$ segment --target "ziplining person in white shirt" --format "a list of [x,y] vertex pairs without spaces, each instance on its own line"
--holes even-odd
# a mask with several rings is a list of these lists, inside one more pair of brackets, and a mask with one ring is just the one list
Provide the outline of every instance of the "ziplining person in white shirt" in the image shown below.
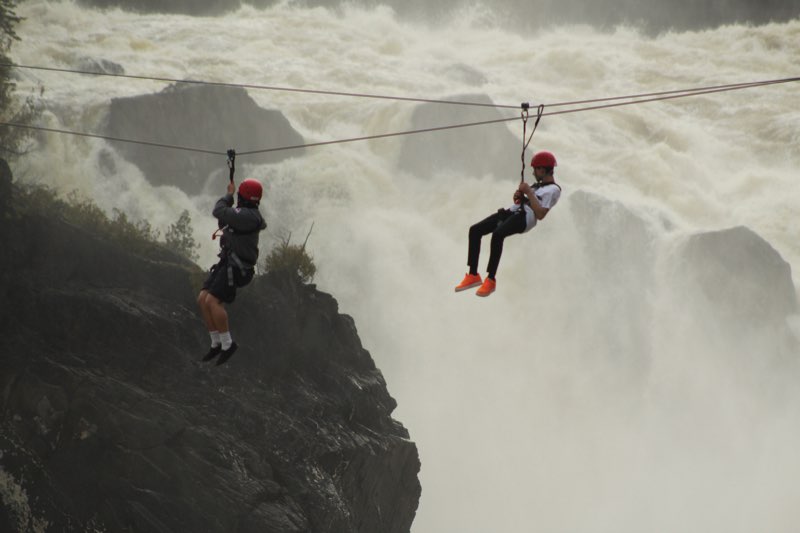
[[[459,285],[454,288],[456,292],[480,286],[476,294],[484,298],[496,290],[496,274],[502,252],[504,238],[519,233],[524,233],[536,226],[537,221],[542,220],[558,201],[561,193],[561,188],[554,180],[554,168],[557,164],[555,156],[551,152],[543,151],[535,154],[531,161],[536,182],[532,186],[522,181],[514,195],[514,205],[507,209],[502,209],[470,227],[469,236],[468,261],[469,271]],[[487,268],[487,278],[483,281],[478,273],[478,262],[482,236],[492,233],[490,257]]]

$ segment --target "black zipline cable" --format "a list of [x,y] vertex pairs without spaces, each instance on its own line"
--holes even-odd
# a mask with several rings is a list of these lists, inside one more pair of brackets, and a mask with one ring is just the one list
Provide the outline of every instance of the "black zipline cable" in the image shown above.
[[[552,116],[594,110],[632,105],[642,103],[724,92],[773,84],[800,81],[800,77],[785,80],[780,82],[773,80],[766,82],[754,82],[744,87],[730,86],[681,94],[669,94],[645,99],[641,99],[625,102],[584,107],[559,111],[543,112],[536,119],[546,116]],[[239,155],[246,155],[333,144],[366,140],[404,135],[483,125],[519,120],[519,116],[501,119],[431,128],[370,136],[346,139],[301,145],[290,146],[243,152]]]
[[[249,151],[237,152],[236,154],[241,156],[312,147],[384,138],[468,127],[518,120],[518,117],[512,117],[485,121],[452,125],[367,136],[329,141],[320,142]],[[0,126],[16,127],[48,132],[73,135],[122,142],[196,152],[217,155],[228,155],[224,152],[187,147],[114,137],[109,137],[101,135],[15,123],[0,122]]]
[[516,108],[520,106],[512,106],[470,102],[393,96],[346,92],[295,88],[250,84],[243,84],[186,79],[179,79],[98,72],[50,67],[0,63],[0,67],[8,67],[87,75],[115,77],[131,79],[174,83],[206,85],[239,88],[254,89],[327,95],[355,97],[414,102],[498,108]]
[[618,107],[642,103],[674,99],[692,96],[696,96],[752,88],[781,83],[795,82],[800,81],[800,77],[795,78],[789,78],[779,81],[773,80],[762,82],[756,82],[744,85],[727,86],[723,88],[710,89],[680,94],[671,94],[650,98],[637,99],[629,102],[624,102],[591,106],[559,111],[544,113],[543,116],[550,116],[566,114],[578,112]]
[[696,93],[701,94],[706,91],[715,91],[743,89],[747,88],[800,81],[800,77],[792,77],[779,79],[750,82],[742,82],[738,83],[678,90],[672,90],[648,93],[644,93],[622,96],[607,97],[547,104],[547,107],[553,107],[620,100],[625,99],[643,98],[684,93]]
[[[436,99],[429,99],[358,93],[295,88],[250,84],[243,84],[186,79],[182,79],[110,73],[62,68],[25,65],[10,63],[0,63],[0,67],[38,70],[85,75],[102,76],[175,83],[207,85],[242,88],[329,95],[429,103],[511,109],[519,109],[520,105],[512,105],[492,104]],[[800,80],[800,77],[778,79],[711,86],[618,96],[545,104],[547,108],[589,103],[658,96],[719,89],[738,88],[784,83]]]
[[[777,80],[769,80],[744,84],[733,84],[678,94],[671,91],[650,94],[662,94],[651,98],[637,99],[627,102],[620,102],[544,113],[540,116],[552,116],[594,110],[632,105],[642,103],[681,98],[757,87],[776,84],[800,81],[800,77]],[[248,155],[352,142],[438,131],[513,121],[520,118],[514,117],[421,129],[328,141],[240,152],[237,155]],[[22,128],[123,142],[174,149],[218,155],[225,155],[225,152],[151,142],[127,139],[73,131],[56,129],[16,123],[0,122],[0,126],[18,127]],[[631,97],[615,97],[615,99]]]
[[437,127],[428,128],[368,136],[305,144],[241,152],[238,155],[248,155],[295,149],[303,148],[368,140],[423,133],[453,129],[507,122],[520,119],[518,117],[498,119]]
[[174,145],[152,142],[107,136],[82,132],[44,127],[25,124],[4,122],[0,122],[0,126],[7,126],[47,132],[63,134],[114,141],[164,148],[203,153],[218,155],[226,155],[226,153],[217,151]]

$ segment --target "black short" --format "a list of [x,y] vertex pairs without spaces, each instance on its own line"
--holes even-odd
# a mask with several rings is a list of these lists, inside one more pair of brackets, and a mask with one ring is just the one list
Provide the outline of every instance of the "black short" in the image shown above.
[[229,275],[228,261],[227,258],[222,258],[218,263],[211,267],[209,275],[202,287],[204,289],[224,303],[231,303],[235,300],[237,288],[247,285],[252,279],[255,271],[251,269],[243,273],[238,267],[233,266]]

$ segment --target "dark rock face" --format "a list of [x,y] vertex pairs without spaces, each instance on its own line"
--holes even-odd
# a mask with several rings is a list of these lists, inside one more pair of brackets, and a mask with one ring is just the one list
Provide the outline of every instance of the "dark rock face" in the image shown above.
[[[127,0],[79,0],[80,3],[91,6],[103,8],[110,7],[119,7],[132,11],[146,13],[170,13],[202,16],[217,15],[236,9],[241,6],[240,0],[137,0],[133,1]],[[256,2],[263,4],[265,2]]]
[[785,323],[787,315],[797,312],[797,300],[791,274],[791,267],[768,242],[748,228],[741,226],[720,231],[703,233],[692,236],[683,246],[680,273],[685,279],[690,290],[703,294],[716,312],[744,327],[755,327]]
[[[520,137],[516,138],[509,132],[505,123],[501,123],[419,134],[404,137],[398,165],[401,169],[422,177],[429,175],[431,171],[448,170],[461,175],[477,177],[489,174],[501,179],[508,179],[510,184],[516,185],[520,180],[514,181],[514,175],[519,176],[521,168],[521,124],[520,120]],[[496,108],[424,103],[414,109],[410,129],[424,129],[458,124],[495,120],[514,115],[509,113],[501,114]],[[493,104],[487,95],[463,95],[450,97],[445,100]]]
[[[234,147],[238,152],[304,144],[303,138],[279,111],[261,109],[243,89],[217,86],[180,84],[171,86],[159,93],[111,100],[105,132],[107,136],[215,151],[222,155],[216,155],[178,150],[165,152],[163,148],[127,143],[114,143],[117,150],[127,159],[139,167],[151,183],[158,185],[175,185],[189,194],[196,194],[202,191],[211,174],[222,170],[227,178],[225,150]],[[302,149],[251,155],[237,159],[237,166],[247,163],[258,164],[274,162],[304,153]]]
[[194,307],[194,295],[204,274],[190,263],[157,246],[149,253],[135,254],[84,229],[37,215],[14,215],[13,228],[3,224],[0,235],[8,247],[0,259],[2,357],[0,371],[0,531],[46,531],[227,532],[408,532],[420,497],[418,453],[406,430],[390,416],[395,404],[378,369],[360,343],[352,318],[338,313],[336,300],[312,287],[275,276],[258,276],[229,309],[234,337],[242,347],[226,365],[218,367],[197,363],[207,348],[207,338]]
[[12,184],[13,176],[9,166],[6,160],[0,158],[0,213],[5,213],[5,212],[10,201],[10,197],[12,193]]
[[97,59],[88,57],[84,57],[79,60],[77,64],[77,68],[84,71],[108,74],[119,75],[125,74],[124,68],[117,63],[104,59]]

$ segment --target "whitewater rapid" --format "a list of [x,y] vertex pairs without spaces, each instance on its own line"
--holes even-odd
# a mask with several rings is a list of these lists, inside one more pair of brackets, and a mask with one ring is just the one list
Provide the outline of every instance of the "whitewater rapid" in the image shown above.
[[[797,83],[543,119],[532,144],[558,156],[557,178],[565,190],[560,204],[529,234],[508,239],[498,275],[498,292],[486,300],[451,290],[465,272],[467,227],[510,201],[518,176],[461,176],[445,170],[416,176],[397,170],[401,139],[389,139],[308,149],[305,156],[255,168],[240,159],[237,174],[262,178],[266,185],[265,212],[270,228],[261,245],[265,248],[290,234],[299,239],[315,223],[308,245],[318,267],[317,285],[338,299],[342,311],[351,315],[399,405],[396,414],[420,449],[422,493],[414,533],[555,532],[791,532],[800,521],[800,455],[800,400],[795,362],[777,364],[763,338],[735,339],[740,353],[682,326],[695,302],[674,298],[667,273],[671,250],[692,233],[745,225],[766,239],[791,265],[796,281],[800,264],[797,215],[800,202],[800,93]],[[651,37],[626,26],[604,33],[585,26],[557,27],[527,35],[506,32],[488,9],[477,8],[428,26],[399,21],[389,9],[304,9],[285,4],[264,10],[245,8],[223,17],[164,16],[84,9],[71,3],[28,0],[17,9],[24,18],[11,59],[20,64],[73,68],[88,57],[121,64],[127,74],[430,98],[485,92],[498,104],[542,103],[797,76],[800,53],[800,21],[755,27],[740,25]],[[212,195],[189,197],[174,187],[152,187],[135,167],[117,156],[113,176],[101,170],[106,142],[49,133],[14,169],[19,179],[89,196],[110,213],[115,207],[164,231],[184,208],[191,213],[204,267],[214,259]],[[642,311],[605,293],[603,278],[580,247],[570,197],[579,190],[621,203],[650,224],[652,244],[658,255],[651,285],[638,287],[648,320],[643,332],[645,351],[615,330]],[[408,130],[415,104],[252,90],[248,92],[262,107],[279,109],[309,142]],[[164,83],[20,70],[19,92],[42,94],[43,126],[98,132],[111,98],[158,92]],[[519,138],[519,123],[486,126],[486,136],[505,127]]]

